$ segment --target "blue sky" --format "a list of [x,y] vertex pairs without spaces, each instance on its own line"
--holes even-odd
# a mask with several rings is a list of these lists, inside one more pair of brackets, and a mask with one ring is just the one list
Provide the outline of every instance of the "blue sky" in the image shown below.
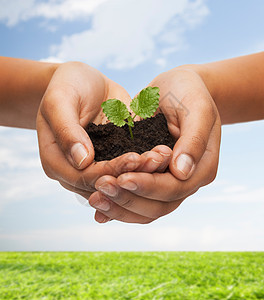
[[[245,124],[224,126],[218,176],[214,183],[187,199],[177,211],[147,226],[113,222],[103,225],[97,224],[93,219],[93,209],[82,206],[73,194],[61,188],[59,184],[48,179],[42,171],[38,155],[37,139],[34,131],[0,127],[0,250],[264,250],[264,187],[263,172],[264,160],[263,156],[264,144],[263,139],[264,121]],[[158,74],[175,66],[188,63],[202,63],[260,51],[264,50],[264,36],[263,1],[238,1],[222,1],[154,0],[134,1],[128,0],[66,1],[12,1],[0,0],[0,55],[47,61],[81,60],[95,67],[125,87],[132,96],[142,88]]]

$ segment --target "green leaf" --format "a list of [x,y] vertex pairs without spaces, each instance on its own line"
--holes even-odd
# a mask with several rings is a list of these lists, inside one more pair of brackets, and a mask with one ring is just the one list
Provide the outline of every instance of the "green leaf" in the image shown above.
[[159,96],[160,98],[159,92],[159,88],[157,87],[147,87],[141,91],[137,97],[133,99],[130,105],[130,107],[136,115],[137,115],[144,119],[149,118],[154,115],[154,114],[158,108],[159,104]]
[[117,126],[121,127],[125,125],[126,123],[125,119],[129,118],[130,116],[129,112],[125,104],[119,100],[117,99],[108,99],[108,100],[102,103],[101,106],[103,109],[103,111],[108,119],[110,121],[116,125]]

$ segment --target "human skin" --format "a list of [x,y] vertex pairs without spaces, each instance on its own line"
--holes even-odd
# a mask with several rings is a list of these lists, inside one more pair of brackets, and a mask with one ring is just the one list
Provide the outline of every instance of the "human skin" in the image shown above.
[[149,223],[156,219],[173,211],[181,204],[184,199],[197,191],[200,187],[208,184],[214,180],[217,171],[221,132],[221,124],[219,115],[214,102],[204,83],[198,74],[187,68],[182,67],[161,74],[152,81],[150,85],[159,87],[161,98],[159,109],[163,112],[167,120],[169,130],[177,139],[169,165],[169,169],[162,173],[155,172],[151,173],[135,172],[128,172],[117,177],[111,176],[103,176],[96,181],[95,186],[98,191],[89,198],[90,205],[96,208],[100,205],[105,209],[97,209],[95,219],[99,222],[105,222],[108,218],[131,223]]
[[[142,175],[155,172],[157,174],[165,170],[171,159],[172,152],[167,146],[158,146],[142,155],[132,154],[127,154],[110,162],[93,163],[94,154],[92,144],[83,127],[89,122],[101,123],[105,122],[101,107],[101,103],[109,98],[118,98],[128,104],[131,100],[127,92],[120,86],[107,78],[98,71],[84,64],[76,62],[67,63],[59,65],[47,64],[16,59],[2,58],[2,64],[6,66],[3,74],[7,79],[2,86],[3,94],[1,102],[4,113],[1,119],[3,125],[31,128],[35,127],[35,116],[38,106],[41,100],[37,120],[40,155],[44,170],[49,177],[58,181],[67,189],[78,193],[88,199],[91,193],[95,191],[95,181],[100,177],[107,175],[116,178],[122,173],[135,170]],[[151,219],[134,213],[131,217],[141,223],[148,223]],[[169,126],[174,124],[169,122]]]
[[0,125],[14,127],[32,129],[36,129],[36,117],[40,102],[52,76],[58,67],[58,64],[45,63],[28,60],[5,57],[0,57]]
[[[195,192],[198,188],[211,182],[216,175],[220,137],[220,125],[264,119],[264,87],[263,83],[264,73],[264,52],[202,65],[187,65],[175,68],[156,77],[150,84],[160,86],[162,96],[170,90],[190,112],[184,121],[185,123],[189,117],[190,130],[195,138],[191,142],[189,149],[184,147],[181,143],[177,142],[173,150],[173,158],[169,164],[170,171],[163,174],[151,174],[131,173],[123,174],[118,177],[106,176],[99,178],[95,185],[99,191],[90,196],[90,204],[95,207],[98,202],[109,209],[105,211],[97,209],[95,219],[99,222],[105,222],[111,219],[115,219],[125,222],[142,222],[142,216],[146,217],[143,222],[148,223],[172,211],[180,205],[185,198]],[[193,156],[195,166],[188,180],[177,180],[175,169],[175,159],[179,153],[186,152]],[[186,134],[180,117],[176,116],[179,121],[174,128],[170,126],[172,132],[181,139]],[[115,187],[115,197],[110,197],[100,189],[100,185],[107,189],[107,184],[112,184],[112,195]],[[198,101],[198,116],[200,116],[200,121],[195,122],[194,113]],[[211,103],[211,107],[202,104],[203,109],[199,108],[199,103]],[[218,112],[216,112],[212,100],[216,105]],[[161,108],[166,115],[166,110]],[[104,205],[106,200],[109,205]],[[141,216],[140,220],[137,215]]]
[[[217,106],[223,124],[263,119],[263,89],[262,84],[263,72],[263,53],[253,55],[204,65],[188,65],[175,68],[156,77],[149,85],[160,86],[162,102],[160,108],[166,115],[171,133],[180,138],[172,151],[164,146],[160,146],[140,156],[131,153],[109,162],[93,163],[93,147],[83,127],[90,120],[101,124],[105,121],[100,104],[106,99],[116,97],[128,103],[131,99],[124,89],[94,69],[82,63],[51,64],[4,58],[0,58],[1,67],[0,74],[0,125],[28,128],[35,128],[35,118],[40,101],[42,100],[38,116],[38,129],[40,152],[43,167],[48,176],[59,181],[63,186],[86,197],[96,209],[95,219],[99,222],[105,222],[114,219],[125,222],[148,223],[176,209],[185,198],[214,179],[217,169],[220,139],[220,121]],[[180,102],[176,101],[173,105],[170,101],[163,97],[168,91],[172,92]],[[179,164],[180,153],[185,155],[183,161]],[[190,112],[185,115],[182,105]],[[126,183],[136,182],[137,189],[132,185]],[[169,172],[162,173],[169,164]],[[113,196],[107,196],[105,192],[110,192]]]
[[163,168],[169,161],[169,156],[162,156],[160,152],[164,147],[160,146],[141,155],[134,153],[127,154],[108,162],[93,163],[94,153],[92,144],[83,127],[90,121],[101,123],[106,121],[101,109],[101,103],[109,98],[118,97],[127,103],[131,100],[127,92],[119,85],[115,83],[98,71],[83,63],[73,62],[62,64],[52,64],[14,58],[0,57],[0,125],[32,129],[36,129],[36,119],[38,114],[37,122],[40,154],[44,170],[49,177],[58,181],[69,190],[79,193],[88,199],[91,192],[95,191],[94,183],[98,177],[108,174],[113,176],[117,176],[124,172],[137,168],[143,171],[150,172]]
[[106,77],[101,73],[93,68],[85,64],[76,62],[70,62],[59,66],[51,79],[46,91],[41,102],[37,118],[37,125],[40,155],[44,170],[49,177],[59,181],[62,186],[69,190],[80,194],[88,200],[91,193],[96,190],[94,184],[97,179],[104,175],[110,175],[116,177],[125,172],[129,171],[140,170],[143,172],[152,172],[169,163],[170,156],[163,156],[160,153],[164,147],[160,146],[141,155],[134,153],[125,154],[110,161],[98,162],[94,163],[94,150],[91,141],[84,128],[90,121],[99,124],[106,122],[106,118],[102,112],[101,103],[110,98],[117,98],[121,99],[128,104],[131,99],[127,92],[119,85]]

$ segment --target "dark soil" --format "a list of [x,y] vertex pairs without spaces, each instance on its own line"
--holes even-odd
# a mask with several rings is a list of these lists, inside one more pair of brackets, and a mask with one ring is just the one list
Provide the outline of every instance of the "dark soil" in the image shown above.
[[154,117],[144,120],[136,122],[134,127],[132,128],[134,139],[131,139],[128,126],[118,127],[111,123],[108,123],[104,125],[97,125],[90,123],[85,129],[92,141],[95,151],[95,161],[110,160],[123,154],[129,152],[134,152],[141,154],[152,149],[154,147],[158,145],[167,145],[172,149],[175,143],[175,139],[171,135],[168,130],[166,118],[161,112]]

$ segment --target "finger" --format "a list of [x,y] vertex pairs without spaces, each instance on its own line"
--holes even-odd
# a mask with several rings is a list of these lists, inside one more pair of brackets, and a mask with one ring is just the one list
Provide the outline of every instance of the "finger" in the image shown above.
[[179,180],[173,176],[170,172],[160,173],[151,173],[153,174],[137,172],[137,173],[130,172],[128,173],[122,174],[117,178],[117,182],[119,186],[139,196],[151,199],[167,202],[173,201],[177,199],[180,199],[187,195],[194,187],[187,181],[183,181]]
[[[164,94],[168,87],[165,83],[161,82],[161,94],[162,98],[160,102],[160,108],[166,117],[170,132],[178,139],[174,147],[172,160],[170,164],[170,170],[178,179],[185,180],[191,177],[202,156],[205,152],[209,139],[210,133],[218,115],[216,107],[212,98],[200,77],[192,73],[192,82],[190,79],[190,72],[181,72],[180,83],[172,80],[170,84],[172,88],[172,92]],[[191,83],[192,89],[189,88]]]
[[164,172],[169,165],[172,155],[172,149],[165,145],[158,145],[151,150],[154,151],[158,153],[163,157],[163,161],[161,165],[154,171],[157,172]]
[[40,107],[40,112],[49,125],[55,137],[56,142],[60,147],[65,156],[72,165],[73,166],[78,169],[82,169],[88,166],[93,161],[94,155],[93,145],[88,135],[80,123],[79,110],[80,101],[79,96],[74,90],[69,88],[61,90],[50,88],[45,94]]
[[110,221],[112,219],[106,216],[102,213],[98,211],[96,211],[94,217],[95,221],[97,221],[99,223],[105,223]]
[[206,151],[199,163],[197,167],[197,178],[200,178],[200,186],[203,186],[208,184],[212,182],[215,178],[217,174],[218,165],[219,161],[219,156],[221,137],[221,121],[219,115],[211,132],[209,140]]
[[[96,192],[91,195],[89,199],[89,203],[92,207],[97,208],[98,211],[110,219],[114,219],[120,221],[128,223],[136,223],[145,224],[149,223],[153,221],[153,219],[138,215],[125,209],[110,201],[109,199],[99,192]],[[96,215],[95,214],[95,218],[100,224],[101,220],[96,217]],[[109,208],[111,207],[112,209]]]
[[185,180],[191,177],[197,165],[204,154],[206,150],[209,138],[211,131],[216,119],[216,114],[213,107],[210,107],[214,104],[208,101],[206,102],[198,99],[199,104],[192,107],[189,114],[187,116],[181,112],[179,115],[179,120],[181,132],[173,150],[173,155],[172,160],[170,164],[170,170],[178,179]]
[[146,160],[144,164],[139,166],[135,171],[140,172],[146,172],[150,173],[157,172],[164,172],[164,170],[168,167],[172,154],[172,150],[167,146],[163,145],[159,145],[155,147],[150,151],[144,152],[144,153],[140,155],[143,156]]
[[221,130],[221,124],[218,120],[213,128],[210,136],[207,150],[198,164],[194,175],[188,180],[184,181],[176,179],[170,172],[160,173],[155,173],[151,174],[138,172],[139,173],[126,173],[121,175],[116,179],[119,186],[130,191],[139,196],[151,199],[154,199],[162,201],[172,201],[176,199],[180,199],[186,197],[196,191],[202,186],[207,184],[213,181],[216,175],[219,155],[219,149]]
[[141,156],[136,153],[131,152],[122,155],[109,161],[102,161],[92,164],[86,169],[82,173],[81,180],[77,184],[77,186],[84,186],[88,184],[89,186],[94,187],[96,180],[105,175],[110,175],[116,177],[123,173],[134,171],[141,165],[143,165],[145,161],[145,157]]
[[[127,210],[135,213],[152,219],[156,219],[169,213],[175,209],[180,205],[181,201],[168,202],[164,202],[145,198],[134,194],[130,192],[119,187],[117,183],[117,179],[111,176],[103,176],[97,180],[95,185],[96,189],[117,205]],[[111,205],[111,210],[115,209]]]
[[133,171],[140,165],[145,163],[145,158],[135,153],[128,153],[109,161],[104,161],[96,163],[93,163],[84,170],[78,170],[72,167],[65,157],[57,144],[51,131],[45,119],[40,116],[38,124],[39,125],[38,136],[40,155],[43,168],[48,177],[65,182],[73,186],[86,190],[93,191],[95,181],[100,177],[104,175],[111,175],[116,177],[125,172]]
[[136,170],[137,171],[146,172],[151,173],[157,170],[163,163],[163,156],[158,153],[154,151],[147,151],[140,155],[144,158],[145,161],[144,164],[139,166]]

